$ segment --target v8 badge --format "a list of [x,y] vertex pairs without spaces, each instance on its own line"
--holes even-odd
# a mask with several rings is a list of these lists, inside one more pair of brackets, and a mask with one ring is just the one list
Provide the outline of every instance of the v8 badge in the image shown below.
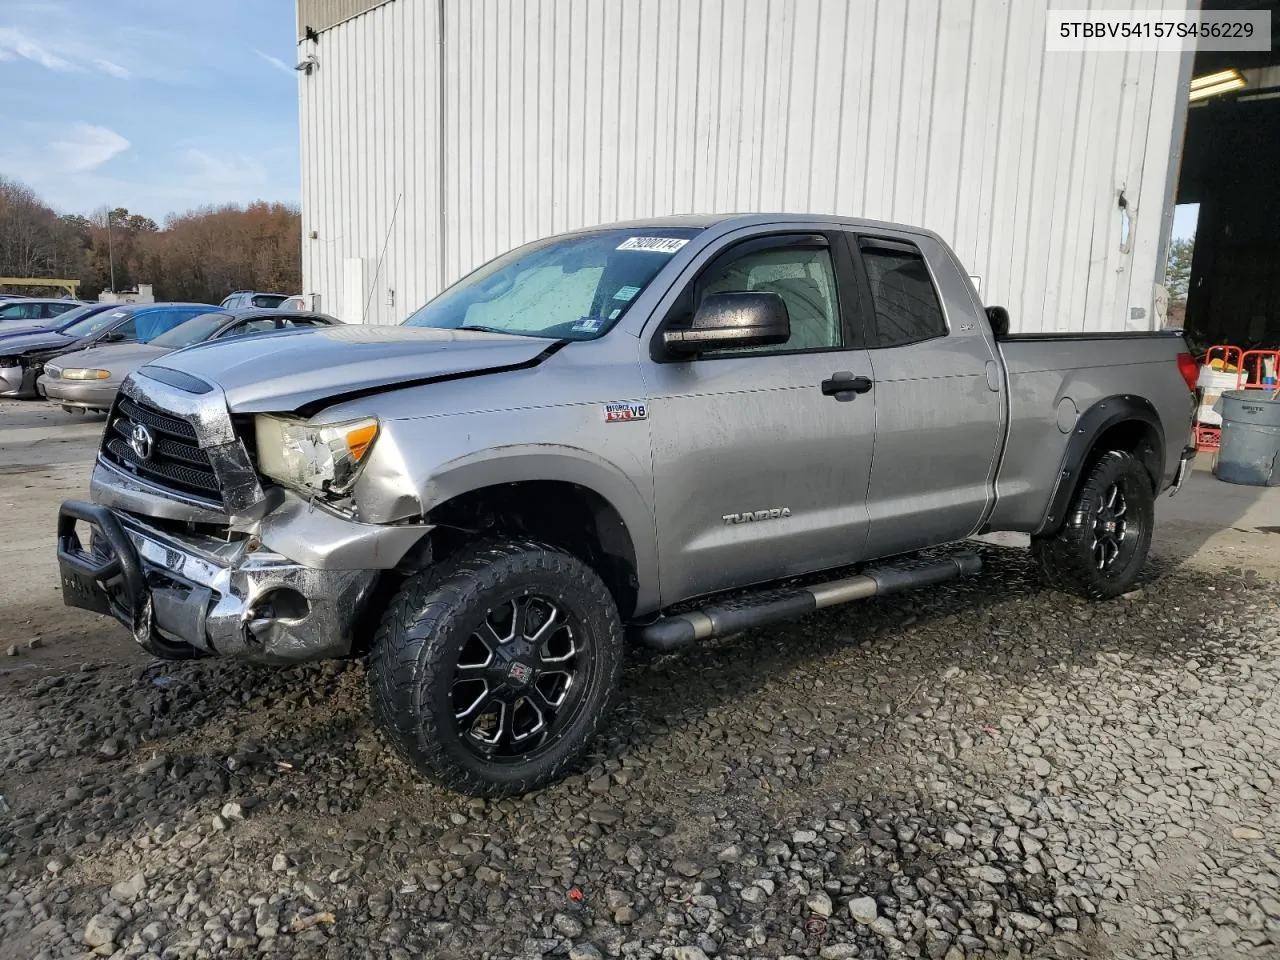
[[647,420],[647,403],[640,401],[622,401],[605,403],[604,418],[606,423],[626,422],[643,420]]

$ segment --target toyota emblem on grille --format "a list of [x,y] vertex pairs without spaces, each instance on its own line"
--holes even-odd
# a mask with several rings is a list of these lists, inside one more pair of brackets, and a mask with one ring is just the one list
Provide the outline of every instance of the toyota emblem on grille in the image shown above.
[[135,422],[129,429],[128,445],[141,460],[150,460],[153,451],[154,439],[150,431],[144,424]]

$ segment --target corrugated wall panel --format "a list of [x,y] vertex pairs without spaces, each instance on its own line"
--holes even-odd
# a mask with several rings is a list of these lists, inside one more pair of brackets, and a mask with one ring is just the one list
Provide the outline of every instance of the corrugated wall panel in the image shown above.
[[[320,235],[306,241],[306,284],[336,305],[346,260],[364,260],[370,322],[396,322],[448,281],[519,242],[577,226],[667,213],[772,210],[828,212],[923,224],[943,234],[980,281],[984,300],[1008,305],[1021,330],[1084,330],[1150,326],[1177,95],[1179,55],[1045,53],[1045,0],[444,0],[443,65],[438,60],[436,0],[394,0],[331,28],[316,50],[321,69],[301,79],[305,222]],[[1129,203],[1132,236],[1122,250],[1119,190]],[[1109,0],[1096,6],[1133,8],[1146,0]]]
[[[436,260],[443,248],[439,226],[439,139],[436,4],[396,0],[373,7],[325,32],[319,44],[300,43],[300,51],[315,54],[320,67],[300,80],[301,102],[304,291],[319,295],[322,310],[339,314],[345,303],[361,303],[359,315],[343,315],[343,320],[396,323],[438,289],[442,273]],[[343,290],[347,261],[362,260],[363,290]]]

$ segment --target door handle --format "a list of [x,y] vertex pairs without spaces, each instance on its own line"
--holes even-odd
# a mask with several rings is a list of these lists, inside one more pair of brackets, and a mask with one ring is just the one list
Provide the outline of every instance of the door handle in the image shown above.
[[834,396],[839,400],[844,401],[854,399],[854,395],[866,393],[872,389],[873,384],[872,380],[864,376],[854,376],[850,371],[835,372],[830,379],[824,380],[821,384],[822,393],[827,396]]

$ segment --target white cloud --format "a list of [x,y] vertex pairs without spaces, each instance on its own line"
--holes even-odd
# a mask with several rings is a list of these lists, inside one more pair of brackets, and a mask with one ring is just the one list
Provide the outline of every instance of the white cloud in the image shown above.
[[249,156],[220,157],[198,148],[190,147],[181,152],[182,159],[190,169],[197,182],[231,186],[253,187],[265,184],[268,179],[263,165]]
[[81,123],[72,125],[66,139],[53,142],[49,145],[61,162],[64,170],[72,172],[83,172],[97,168],[130,146],[130,141],[109,128]]
[[0,27],[0,55],[6,55],[5,58],[12,59],[15,55],[35,62],[51,70],[64,71],[76,71],[81,69],[71,62],[55,54],[21,30],[14,27]]
[[291,74],[295,72],[294,68],[279,58],[268,54],[253,47],[253,52],[260,58],[272,66],[281,71]]
[[124,67],[111,61],[103,59],[95,59],[94,64],[103,72],[119,79],[127,79],[131,77],[131,72]]

